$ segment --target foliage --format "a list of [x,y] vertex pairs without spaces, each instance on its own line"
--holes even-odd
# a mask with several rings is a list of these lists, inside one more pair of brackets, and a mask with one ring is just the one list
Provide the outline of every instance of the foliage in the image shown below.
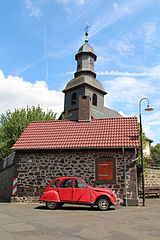
[[16,108],[14,112],[9,111],[11,110],[6,111],[6,114],[2,114],[0,117],[0,160],[1,160],[7,156],[12,152],[10,148],[12,147],[12,146],[20,136],[29,123],[33,121],[54,120],[56,119],[56,113],[52,112],[51,110],[46,113],[39,107],[41,106],[36,107],[32,106],[31,108],[27,107],[27,109],[23,109],[25,108],[19,110],[17,109]]
[[[143,153],[144,165],[144,174],[147,175],[147,170],[150,165],[151,165],[152,157],[153,156],[145,156]],[[141,157],[141,149],[139,149],[138,159],[137,164],[137,171],[138,177],[140,177],[142,172],[142,168]],[[142,134],[142,145],[143,151],[146,147],[146,142],[145,138],[146,138],[144,131]],[[140,134],[140,125],[138,123],[139,132],[139,136]]]
[[156,145],[151,147],[151,154],[153,161],[155,161],[160,167],[160,143],[156,144]]
[[[138,169],[141,169],[141,149],[139,149],[138,159],[137,163]],[[145,133],[143,131],[142,136],[142,148],[145,149],[146,145],[145,137]],[[140,124],[138,124],[139,136],[140,134]],[[146,167],[145,164],[145,160],[144,163],[144,167]]]
[[70,114],[67,110],[67,112],[63,112],[60,118],[60,120],[69,120],[71,116],[71,112]]

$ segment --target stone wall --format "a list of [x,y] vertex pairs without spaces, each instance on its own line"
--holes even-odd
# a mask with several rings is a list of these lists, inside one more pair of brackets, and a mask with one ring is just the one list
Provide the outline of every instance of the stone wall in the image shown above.
[[151,168],[147,168],[145,176],[145,186],[160,186],[160,167],[149,167]]
[[[22,152],[18,151],[16,154],[16,165],[18,180],[18,187],[17,192],[18,194],[16,198],[17,201],[24,201],[30,199],[36,201],[39,197],[42,191],[49,183],[52,180],[56,177],[63,176],[77,176],[82,178],[89,184],[93,186],[106,187],[113,189],[116,191],[118,198],[123,199],[125,198],[125,183],[124,158],[126,162],[131,161],[135,155],[134,151],[125,151],[124,155],[121,150],[102,150],[104,151],[96,150],[88,150],[82,151],[76,150],[78,151],[63,151],[59,152],[53,151],[46,151]],[[96,159],[102,157],[112,157],[115,159],[117,168],[115,169],[117,177],[117,180],[115,184],[100,184],[96,183],[95,178],[95,165]],[[131,169],[129,168],[126,175],[127,181],[127,193],[129,198],[136,200],[137,198],[137,191],[136,168],[134,164]]]

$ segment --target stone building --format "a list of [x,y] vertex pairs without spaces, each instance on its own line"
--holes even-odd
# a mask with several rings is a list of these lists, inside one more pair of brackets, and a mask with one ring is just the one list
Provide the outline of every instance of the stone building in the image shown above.
[[64,90],[65,95],[64,112],[69,112],[70,120],[64,120],[36,122],[32,122],[26,129],[13,147],[15,151],[14,166],[14,175],[17,179],[17,190],[15,200],[20,201],[36,201],[44,188],[53,178],[60,176],[77,176],[81,177],[89,184],[95,186],[109,187],[115,190],[119,199],[123,201],[127,201],[129,205],[138,205],[137,187],[136,160],[139,145],[138,126],[137,119],[132,117],[123,117],[117,112],[104,106],[104,96],[106,93],[101,83],[96,79],[96,75],[94,71],[94,63],[96,60],[96,55],[86,39],[84,44],[80,48],[78,52],[75,56],[77,63],[77,69],[72,80],[70,80]]
[[129,204],[137,204],[137,184],[135,159],[137,155],[137,149],[139,145],[137,125],[137,119],[131,117],[129,118],[118,118],[96,119],[88,121],[81,121],[61,120],[53,121],[33,122],[29,125],[13,147],[16,152],[16,175],[18,178],[17,200],[24,200],[27,198],[36,199],[35,197],[39,195],[43,188],[54,178],[60,176],[78,176],[83,178],[89,185],[108,187],[116,190],[118,198],[123,200],[127,197]]

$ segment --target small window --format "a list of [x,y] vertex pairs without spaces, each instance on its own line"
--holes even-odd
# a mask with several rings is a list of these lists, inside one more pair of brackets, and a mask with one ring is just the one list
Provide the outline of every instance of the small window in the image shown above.
[[58,184],[60,180],[59,179],[51,183],[50,187],[53,188],[57,188]]
[[93,65],[94,65],[94,59],[91,58],[90,60],[90,64]]
[[68,180],[63,180],[65,181],[61,182],[60,187],[63,188],[72,188],[72,179],[66,179]]
[[77,65],[77,69],[78,71],[81,67],[81,63],[79,61]]
[[96,181],[99,182],[115,183],[116,181],[116,167],[115,160],[112,158],[100,158],[102,159],[97,159],[96,162]]
[[92,104],[95,106],[97,106],[97,96],[94,92],[92,100]]
[[74,188],[86,188],[86,186],[81,180],[75,179],[74,182]]
[[73,105],[75,105],[77,101],[77,94],[75,93],[72,94],[71,103]]

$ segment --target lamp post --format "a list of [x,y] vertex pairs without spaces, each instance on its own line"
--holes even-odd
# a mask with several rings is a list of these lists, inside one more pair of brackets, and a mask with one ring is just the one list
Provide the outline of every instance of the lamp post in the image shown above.
[[140,99],[139,104],[139,111],[140,127],[140,146],[141,162],[141,167],[142,171],[141,169],[142,173],[141,171],[142,179],[142,188],[143,202],[143,206],[145,206],[145,196],[144,181],[144,166],[143,151],[142,135],[142,124],[141,109],[141,104],[143,100],[146,100],[148,104],[147,103],[147,107],[143,110],[148,111],[150,111],[155,110],[151,107],[150,107],[149,103],[149,99],[145,97],[145,98]]

